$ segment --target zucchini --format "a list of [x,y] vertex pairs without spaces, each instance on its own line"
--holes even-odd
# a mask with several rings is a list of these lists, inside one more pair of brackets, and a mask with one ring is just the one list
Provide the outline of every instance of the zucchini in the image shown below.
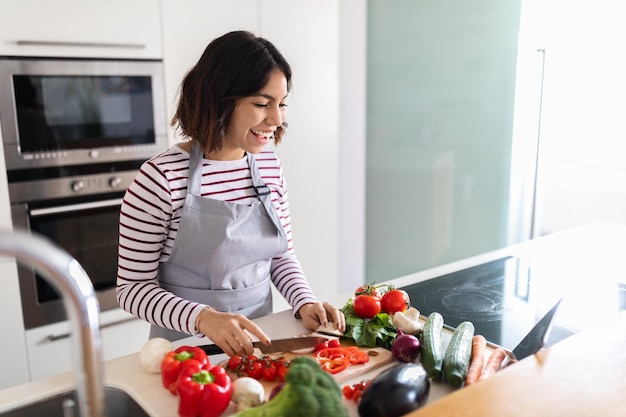
[[441,338],[444,323],[444,319],[440,313],[434,312],[427,317],[422,331],[421,358],[421,363],[430,378],[439,379],[442,373],[443,360],[444,356]]
[[443,368],[444,377],[448,383],[454,386],[460,386],[465,379],[469,368],[472,350],[472,340],[475,330],[473,323],[466,321],[459,324],[454,331],[444,357]]

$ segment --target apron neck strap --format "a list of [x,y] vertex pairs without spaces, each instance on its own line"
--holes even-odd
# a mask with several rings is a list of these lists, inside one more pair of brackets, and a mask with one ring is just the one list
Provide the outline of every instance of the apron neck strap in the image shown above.
[[198,142],[194,140],[191,147],[190,156],[189,168],[188,191],[192,195],[196,196],[200,196],[201,191],[202,171],[203,157],[203,153],[201,148]]
[[264,206],[267,212],[281,235],[285,235],[285,231],[279,216],[271,200],[271,191],[267,185],[263,182],[262,176],[256,164],[256,156],[250,153],[247,153],[247,157],[254,188],[259,199]]

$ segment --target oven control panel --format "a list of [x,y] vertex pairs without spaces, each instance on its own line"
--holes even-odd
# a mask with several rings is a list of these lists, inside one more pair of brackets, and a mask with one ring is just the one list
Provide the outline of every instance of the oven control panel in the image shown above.
[[12,203],[23,203],[60,198],[118,192],[125,191],[135,178],[137,170],[111,173],[81,176],[79,177],[68,177],[47,179],[44,181],[22,181],[9,184],[9,189],[10,199]]
[[83,192],[92,192],[115,191],[120,190],[124,180],[121,176],[116,175],[112,176],[97,176],[84,179],[73,179],[70,185],[72,190],[76,193]]

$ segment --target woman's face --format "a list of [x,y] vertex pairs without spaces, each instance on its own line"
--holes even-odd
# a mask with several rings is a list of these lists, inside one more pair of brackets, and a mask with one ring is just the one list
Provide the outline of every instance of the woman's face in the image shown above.
[[262,151],[264,147],[273,137],[274,132],[285,120],[285,101],[288,94],[287,81],[283,73],[278,70],[271,72],[268,83],[258,92],[254,95],[237,100],[226,134],[225,140],[221,150],[218,155],[210,155],[211,159],[226,160],[233,160],[241,158],[245,152],[256,154]]

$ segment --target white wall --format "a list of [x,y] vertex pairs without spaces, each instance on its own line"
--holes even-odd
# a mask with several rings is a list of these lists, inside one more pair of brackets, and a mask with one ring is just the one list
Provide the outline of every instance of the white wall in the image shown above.
[[367,2],[360,0],[341,0],[340,6],[340,94],[339,187],[339,273],[340,281],[339,288],[341,293],[350,293],[365,281],[365,257],[366,161],[366,131],[367,21]]

